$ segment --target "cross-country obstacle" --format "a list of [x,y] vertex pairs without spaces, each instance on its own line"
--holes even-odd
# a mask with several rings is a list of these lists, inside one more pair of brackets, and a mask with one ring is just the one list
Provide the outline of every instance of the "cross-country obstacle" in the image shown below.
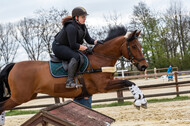
[[62,126],[110,126],[113,121],[114,123],[115,119],[112,118],[98,112],[82,105],[73,101],[70,100],[63,103],[53,105],[44,109],[43,109],[38,113],[22,124],[21,126],[33,126],[40,125],[45,126],[49,125]]

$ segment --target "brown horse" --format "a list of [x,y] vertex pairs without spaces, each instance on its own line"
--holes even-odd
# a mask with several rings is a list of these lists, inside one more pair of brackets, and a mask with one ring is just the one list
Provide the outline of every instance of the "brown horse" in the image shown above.
[[[68,98],[74,98],[78,96],[82,93],[82,88],[74,89],[66,89],[65,86],[66,77],[58,78],[54,78],[50,73],[49,65],[48,61],[22,61],[24,62],[13,63],[6,66],[0,75],[0,87],[5,84],[10,87],[10,97],[5,100],[3,96],[2,90],[1,88],[0,101],[1,99],[0,106],[0,114],[5,110],[9,110],[21,104],[29,101],[35,98],[39,92],[40,93],[47,94],[51,96],[57,97]],[[138,35],[139,37],[140,32],[135,31],[131,33],[124,36],[127,33],[122,32],[121,33],[122,29],[118,27],[109,34],[104,44],[97,44],[93,50],[93,54],[87,56],[91,65],[88,66],[87,70],[93,69],[97,69],[108,66],[113,68],[115,64],[119,57],[123,56],[128,59],[136,66],[138,70],[143,71],[147,68],[148,65],[145,59],[141,50],[141,46],[138,40]],[[138,106],[145,105],[146,103],[144,96],[138,87],[133,83],[127,80],[114,80],[114,73],[104,72],[97,72],[93,73],[85,73],[81,75],[84,79],[85,85],[87,92],[91,95],[97,93],[103,93],[120,89],[125,87],[129,87],[133,94],[136,100],[142,100],[135,103]]]

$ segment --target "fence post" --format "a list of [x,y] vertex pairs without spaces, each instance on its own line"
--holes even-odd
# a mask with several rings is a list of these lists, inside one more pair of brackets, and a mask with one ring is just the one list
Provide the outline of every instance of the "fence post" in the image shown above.
[[147,68],[144,73],[145,73],[145,80],[147,80]]
[[124,72],[124,70],[121,70],[122,74],[122,78],[124,78],[125,77]]
[[154,68],[154,79],[157,79],[157,70],[158,69]]
[[54,100],[56,104],[59,103],[60,103],[60,101],[59,97],[54,97]]
[[118,103],[124,103],[123,95],[123,91],[122,90],[118,90],[117,93]]
[[179,92],[178,79],[178,73],[176,72],[174,73],[175,77],[176,89],[177,97],[179,97],[178,91]]

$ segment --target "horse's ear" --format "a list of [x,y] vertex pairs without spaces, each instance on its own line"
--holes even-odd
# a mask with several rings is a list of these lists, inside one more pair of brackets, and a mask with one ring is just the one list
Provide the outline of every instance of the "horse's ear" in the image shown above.
[[136,33],[137,37],[140,35],[141,31],[140,31]]
[[132,36],[136,35],[137,30],[135,30],[132,34]]

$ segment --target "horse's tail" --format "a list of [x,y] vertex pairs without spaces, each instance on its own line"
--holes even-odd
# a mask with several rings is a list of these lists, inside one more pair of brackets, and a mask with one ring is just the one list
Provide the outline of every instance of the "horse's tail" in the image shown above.
[[4,91],[4,86],[8,89],[8,93],[10,94],[10,90],[8,82],[8,77],[9,73],[15,64],[16,63],[11,63],[7,65],[0,73],[0,102],[6,100],[7,98],[8,97],[4,97],[5,89]]

